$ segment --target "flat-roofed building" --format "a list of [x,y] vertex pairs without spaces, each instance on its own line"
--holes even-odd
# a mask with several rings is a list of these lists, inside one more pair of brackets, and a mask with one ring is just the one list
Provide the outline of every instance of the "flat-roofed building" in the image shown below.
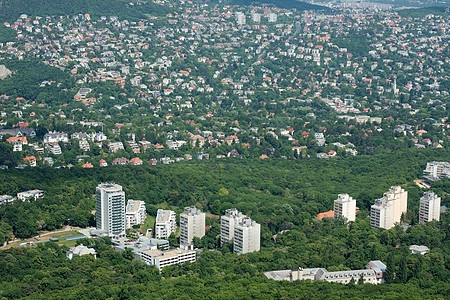
[[296,270],[282,270],[265,272],[264,274],[267,279],[273,279],[277,281],[287,280],[288,281],[303,280],[320,281],[324,281],[348,284],[352,279],[359,284],[360,277],[363,276],[364,283],[379,284],[385,282],[384,277],[386,265],[380,261],[371,261],[367,264],[365,269],[357,270],[330,272],[323,268],[315,268],[307,269],[299,268]]
[[434,220],[439,221],[440,217],[440,210],[441,198],[437,196],[434,192],[430,191],[428,191],[424,193],[424,195],[420,198],[419,217],[419,224],[424,224],[427,222],[433,221]]
[[121,238],[126,236],[125,231],[125,193],[120,185],[112,183],[103,183],[96,187],[96,229],[103,234],[115,239]]
[[140,201],[129,199],[127,203],[126,210],[126,228],[131,228],[135,225],[143,224],[145,222],[146,218],[146,210],[145,203],[144,201]]
[[176,213],[173,211],[168,210],[158,209],[156,218],[155,231],[155,238],[160,239],[168,239],[171,233],[175,233],[176,231]]
[[175,249],[167,251],[153,250],[146,250],[138,252],[137,254],[146,264],[151,265],[155,265],[160,271],[166,266],[177,264],[180,264],[186,262],[196,262],[196,252],[191,250]]
[[370,220],[370,224],[372,228],[380,228],[389,229],[394,226],[393,217],[393,206],[390,201],[389,201],[384,198],[379,198],[381,199],[377,199],[375,204],[371,206]]
[[28,191],[22,192],[17,194],[17,199],[24,201],[32,198],[35,200],[37,200],[39,198],[43,198],[44,196],[44,191],[42,190],[30,190]]
[[195,237],[202,238],[205,234],[205,214],[195,207],[186,207],[183,213],[180,214],[180,244],[184,246],[190,245]]
[[235,223],[233,246],[233,251],[240,254],[252,252],[260,250],[260,224],[253,221],[248,217],[243,217],[236,225]]
[[385,193],[384,194],[383,198],[390,202],[390,203],[393,207],[393,223],[400,223],[402,214],[407,212],[407,204],[408,192],[403,189],[399,186],[392,186],[389,191]]
[[446,177],[450,177],[450,163],[448,162],[438,162],[434,161],[428,163],[424,171],[423,172],[423,176],[427,181],[431,182],[437,180],[442,179]]
[[351,197],[347,194],[339,194],[337,199],[334,202],[334,218],[341,217],[345,218],[349,221],[355,221],[356,217],[356,200]]
[[221,244],[222,246],[229,242],[233,240],[234,236],[234,232],[235,226],[241,219],[245,217],[245,215],[244,215],[235,208],[231,209],[227,209],[224,216],[221,217]]

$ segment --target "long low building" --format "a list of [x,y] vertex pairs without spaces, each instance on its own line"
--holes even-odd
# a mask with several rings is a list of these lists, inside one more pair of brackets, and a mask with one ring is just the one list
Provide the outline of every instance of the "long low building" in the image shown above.
[[343,283],[344,284],[349,283],[353,278],[356,284],[358,283],[362,274],[364,283],[379,284],[384,282],[384,276],[386,268],[386,265],[380,261],[371,261],[366,265],[366,269],[360,270],[340,271],[330,272],[323,268],[318,268],[304,269],[300,268],[297,270],[284,270],[265,272],[264,274],[267,279],[273,279],[277,281],[288,280],[286,281],[305,280],[317,281],[321,280],[331,282]]
[[186,262],[196,262],[196,252],[191,250],[176,249],[174,250],[165,251],[155,250],[146,250],[136,253],[138,257],[142,259],[146,264],[151,265],[155,265],[160,271],[166,266],[177,264],[180,264]]

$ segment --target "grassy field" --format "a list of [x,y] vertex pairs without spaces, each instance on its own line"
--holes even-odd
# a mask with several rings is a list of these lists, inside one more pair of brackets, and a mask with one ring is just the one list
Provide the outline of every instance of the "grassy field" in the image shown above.
[[37,236],[37,240],[36,238],[32,238],[24,240],[11,243],[0,249],[7,249],[15,247],[20,247],[20,243],[43,241],[43,242],[48,241],[52,238],[58,238],[58,245],[65,245],[69,247],[75,246],[76,242],[77,241],[66,241],[66,238],[71,237],[83,235],[76,231],[63,231],[57,230],[60,232],[51,233],[44,236]]

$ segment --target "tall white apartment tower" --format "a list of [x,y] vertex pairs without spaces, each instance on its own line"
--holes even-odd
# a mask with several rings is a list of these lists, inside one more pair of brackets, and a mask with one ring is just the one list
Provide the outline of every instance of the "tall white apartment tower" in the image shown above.
[[355,221],[356,217],[356,200],[351,197],[347,194],[339,194],[338,197],[339,198],[334,201],[334,216],[335,218],[339,217],[343,217],[347,219],[349,221]]
[[261,14],[254,12],[251,14],[252,20],[252,21],[256,23],[260,23],[261,19]]
[[246,24],[246,18],[245,14],[241,12],[237,12],[236,15],[236,22],[238,26]]
[[433,221],[434,220],[439,221],[440,217],[440,210],[441,198],[439,197],[434,193],[430,191],[428,191],[424,193],[424,195],[420,198],[419,219],[419,224],[424,224],[427,222]]
[[392,203],[383,197],[384,198],[377,199],[375,204],[371,206],[370,221],[370,226],[373,228],[380,228],[389,229],[394,226],[393,217],[393,207]]
[[176,214],[174,211],[158,209],[156,218],[155,229],[155,238],[160,239],[167,239],[170,235],[171,233],[175,233],[176,229]]
[[247,253],[261,250],[260,249],[260,224],[253,221],[248,217],[243,217],[235,226],[234,233],[233,248],[235,253]]
[[227,209],[224,216],[221,217],[221,245],[223,245],[230,241],[234,239],[234,233],[235,225],[239,223],[239,221],[245,217],[245,215],[244,215],[235,208],[231,209]]
[[113,183],[103,183],[96,187],[96,226],[97,230],[103,232],[114,239],[125,237],[125,194],[121,186]]
[[397,186],[393,186],[388,192],[384,193],[383,199],[384,198],[390,202],[393,207],[393,220],[394,224],[396,223],[400,223],[402,213],[406,213],[407,211],[407,202],[408,192],[402,189],[401,187]]
[[190,245],[194,237],[202,238],[205,234],[205,214],[195,207],[186,207],[183,213],[180,214],[180,245]]
[[277,22],[277,14],[275,13],[269,13],[268,16],[268,21],[271,22]]

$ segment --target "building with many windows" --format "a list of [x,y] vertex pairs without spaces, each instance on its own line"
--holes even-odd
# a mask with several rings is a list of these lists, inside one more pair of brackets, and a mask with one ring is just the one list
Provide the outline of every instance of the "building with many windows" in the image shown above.
[[339,194],[337,199],[334,202],[334,218],[342,217],[347,219],[349,221],[355,221],[356,217],[356,200],[351,197],[347,194]]
[[365,267],[365,269],[344,271],[338,271],[330,272],[323,268],[317,268],[307,269],[299,268],[296,270],[284,270],[265,272],[264,274],[267,279],[273,279],[277,281],[287,280],[288,281],[303,280],[320,281],[324,281],[347,284],[353,279],[358,285],[362,275],[364,283],[378,284],[386,282],[385,281],[384,277],[386,269],[386,265],[379,260],[375,261],[370,261]]
[[407,202],[408,192],[398,186],[393,186],[388,192],[384,193],[383,198],[390,202],[390,203],[393,207],[393,214],[392,218],[394,224],[396,223],[400,223],[402,214],[407,212]]
[[448,162],[438,162],[434,161],[428,163],[424,171],[423,170],[423,175],[424,179],[430,182],[445,178],[446,177],[450,177],[450,163]]
[[175,249],[167,251],[153,250],[146,250],[138,252],[137,256],[141,258],[146,264],[151,265],[155,265],[160,271],[166,266],[188,262],[196,262],[196,252],[191,250]]
[[21,192],[17,194],[17,199],[21,200],[23,201],[32,199],[36,200],[39,198],[43,198],[44,196],[44,191],[42,190],[28,190],[30,191]]
[[205,234],[205,214],[195,207],[186,207],[183,213],[180,214],[180,244],[183,246],[181,247],[190,245],[194,237],[202,238]]
[[260,224],[253,221],[248,217],[244,217],[235,225],[234,234],[233,245],[233,249],[235,253],[247,253],[261,250],[260,249]]
[[126,236],[125,231],[125,193],[120,185],[112,183],[103,183],[96,187],[96,228],[99,234],[108,236],[114,239],[117,239]]
[[236,22],[238,26],[246,24],[246,18],[245,14],[241,12],[237,12],[236,15]]
[[389,229],[394,226],[393,217],[393,206],[390,201],[384,198],[379,198],[381,199],[377,199],[375,204],[371,206],[370,219],[370,224],[372,228],[380,228]]
[[170,235],[171,233],[175,233],[176,229],[176,215],[174,211],[159,209],[158,209],[156,218],[155,231],[155,238],[160,239],[167,239]]
[[234,236],[234,232],[235,226],[241,219],[245,217],[245,215],[244,215],[235,208],[231,209],[227,209],[224,216],[221,217],[221,233],[220,237],[222,246],[229,242],[233,240]]
[[440,210],[441,198],[437,196],[434,192],[430,191],[428,191],[424,193],[424,195],[420,198],[419,217],[419,224],[424,224],[427,222],[433,221],[434,220],[439,221],[440,217]]
[[126,210],[126,228],[131,228],[135,225],[142,224],[145,222],[146,218],[146,210],[145,203],[144,201],[140,201],[134,200],[129,199],[127,203]]

